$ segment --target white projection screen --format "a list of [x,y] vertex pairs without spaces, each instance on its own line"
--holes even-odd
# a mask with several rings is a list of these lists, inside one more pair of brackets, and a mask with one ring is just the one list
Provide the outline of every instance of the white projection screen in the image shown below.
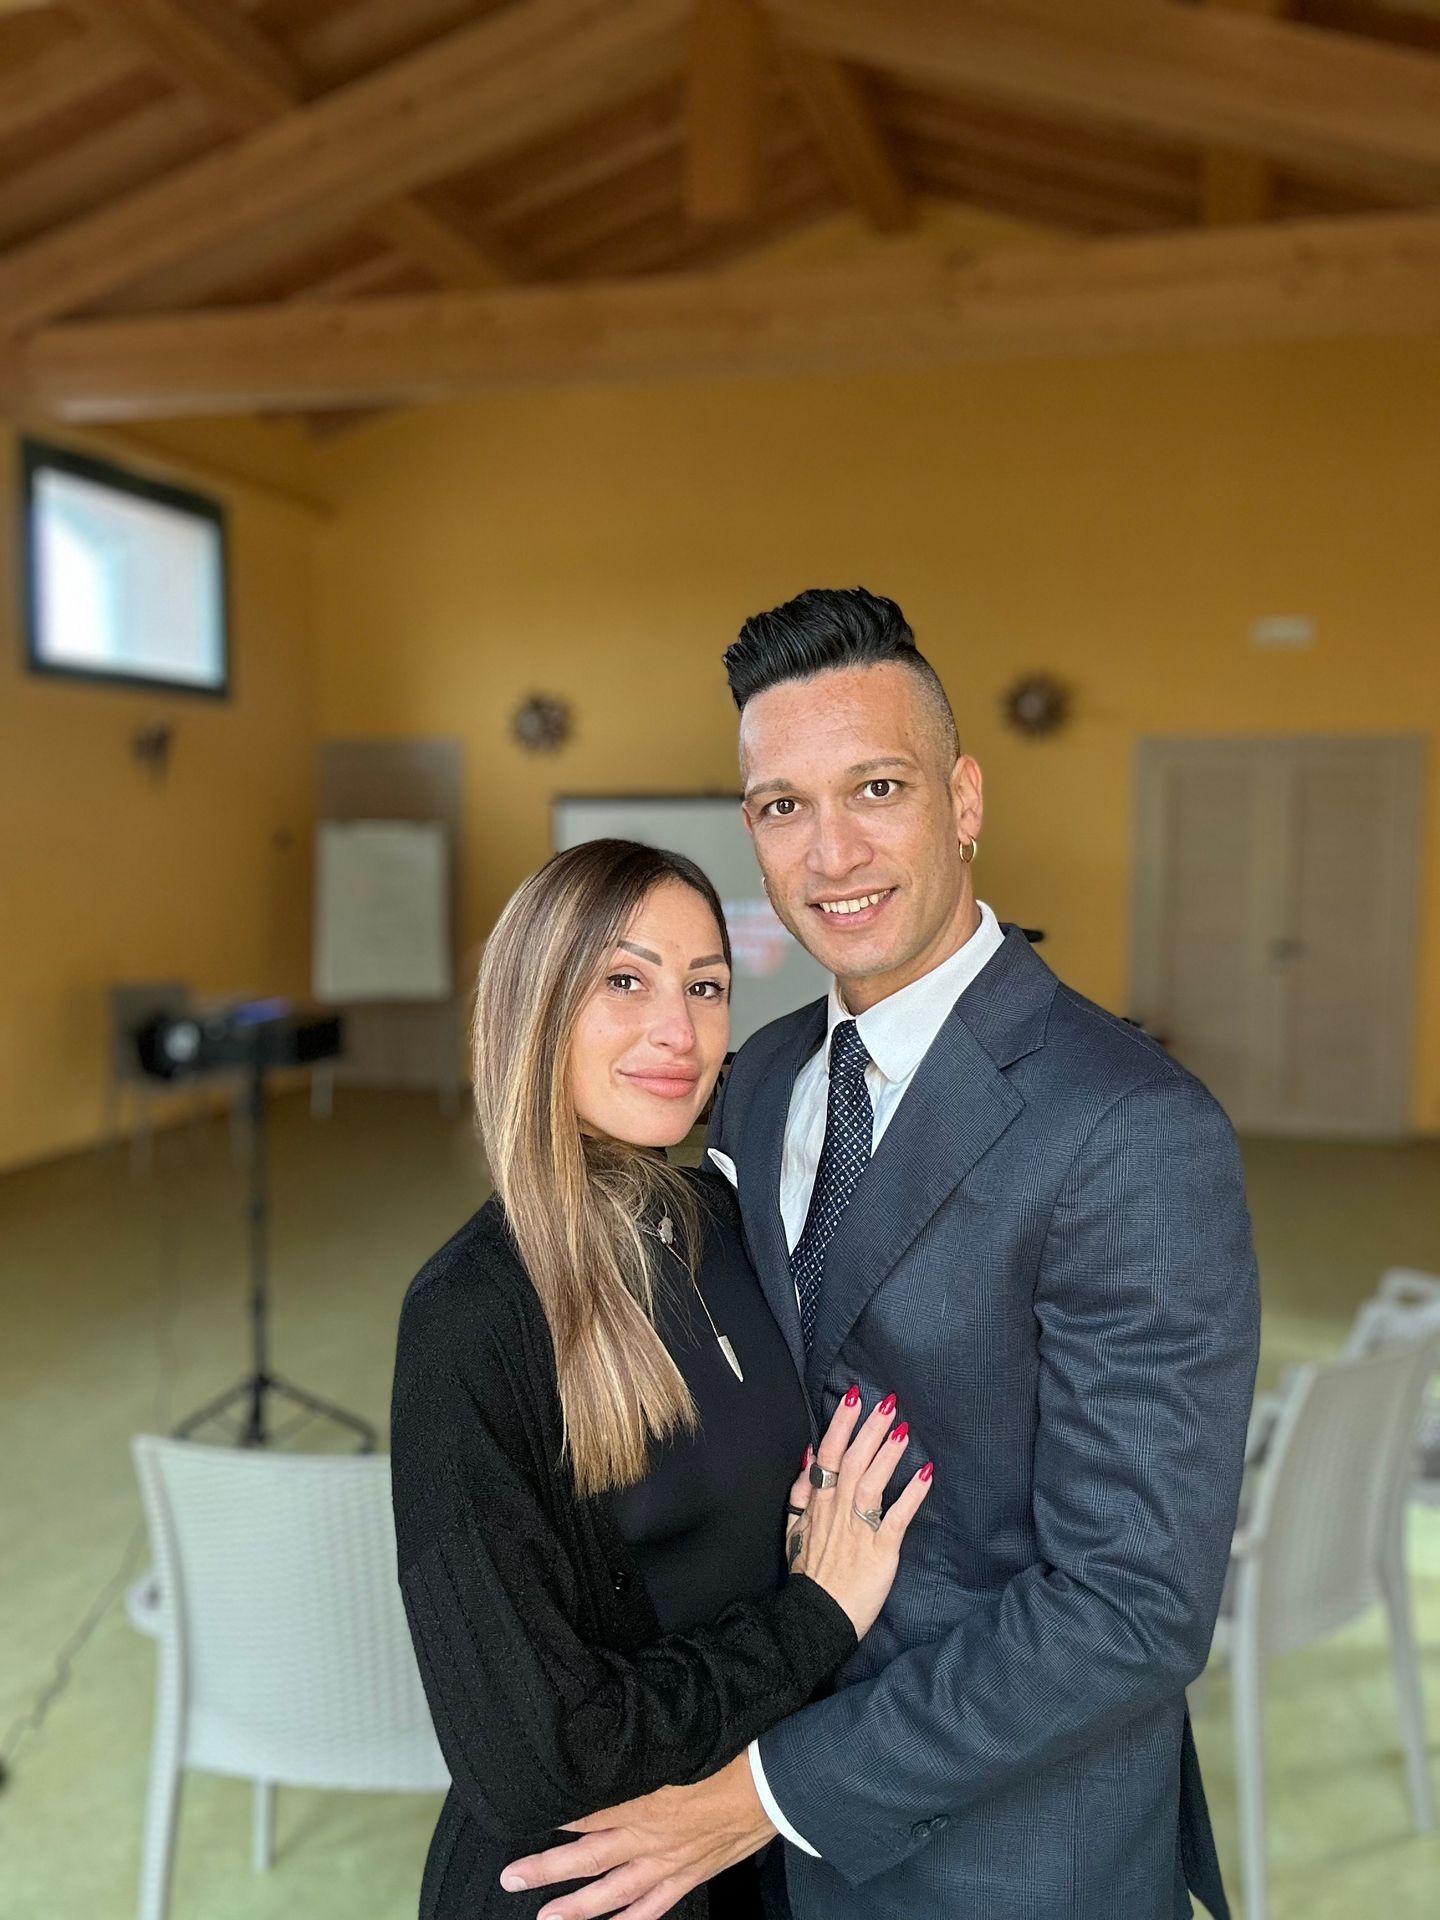
[[624,838],[680,852],[694,860],[711,877],[724,905],[735,962],[732,990],[732,1049],[767,1022],[826,993],[830,979],[780,923],[765,896],[749,837],[741,820],[739,795],[671,796],[565,796],[553,802],[553,841],[556,852],[595,838]]

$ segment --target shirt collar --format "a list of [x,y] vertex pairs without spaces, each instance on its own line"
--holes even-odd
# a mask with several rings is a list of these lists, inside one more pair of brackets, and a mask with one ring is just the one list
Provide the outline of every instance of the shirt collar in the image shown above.
[[[981,925],[957,951],[928,972],[856,1017],[857,1028],[873,1063],[888,1081],[907,1080],[932,1044],[952,1007],[1005,940],[994,912],[985,902],[977,902]],[[831,1036],[840,1022],[851,1017],[841,1000],[837,984],[832,980],[827,1003],[826,1060]]]

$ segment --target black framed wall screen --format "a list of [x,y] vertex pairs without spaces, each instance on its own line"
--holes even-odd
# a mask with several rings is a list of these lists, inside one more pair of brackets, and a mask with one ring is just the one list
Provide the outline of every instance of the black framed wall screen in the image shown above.
[[130,471],[121,465],[27,437],[20,448],[25,649],[28,667],[36,673],[224,698],[230,690],[226,511],[215,498]]

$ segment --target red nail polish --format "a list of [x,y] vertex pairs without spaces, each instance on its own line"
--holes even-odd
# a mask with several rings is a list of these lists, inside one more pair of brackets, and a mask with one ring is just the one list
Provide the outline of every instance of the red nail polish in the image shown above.
[[807,1469],[811,1463],[813,1448],[807,1444],[802,1459],[802,1470]]
[[934,1463],[931,1461],[925,1464],[920,1471],[919,1476],[920,1480],[927,1483],[932,1480],[934,1471]]
[[858,1384],[853,1384],[844,1397],[844,1403],[847,1407],[854,1408],[860,1404],[861,1392]]
[[890,1440],[897,1445],[904,1445],[908,1439],[909,1431],[909,1423],[903,1421],[891,1432]]
[[882,1415],[889,1415],[894,1413],[897,1403],[895,1393],[888,1393],[875,1410]]

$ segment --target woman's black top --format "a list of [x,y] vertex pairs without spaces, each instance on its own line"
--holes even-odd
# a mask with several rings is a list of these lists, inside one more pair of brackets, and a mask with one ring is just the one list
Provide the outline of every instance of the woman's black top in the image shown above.
[[[762,1599],[774,1593],[784,1575],[784,1505],[811,1431],[804,1393],[785,1342],[764,1299],[731,1215],[734,1203],[715,1177],[704,1176],[702,1190],[715,1210],[693,1282],[677,1252],[655,1240],[655,1325],[690,1388],[700,1423],[694,1431],[679,1431],[653,1450],[649,1472],[640,1483],[609,1495],[612,1514],[635,1555],[663,1631],[681,1631],[710,1620],[735,1599]],[[744,1374],[738,1380],[717,1342],[717,1331],[728,1339]]]
[[[400,1584],[424,1688],[452,1782],[427,1858],[420,1905],[422,1920],[533,1916],[557,1891],[505,1894],[497,1880],[505,1862],[565,1839],[558,1824],[669,1784],[687,1784],[718,1770],[758,1735],[804,1704],[856,1646],[850,1619],[818,1585],[801,1575],[778,1580],[783,1501],[808,1434],[803,1403],[777,1417],[772,1467],[745,1481],[745,1503],[776,1480],[778,1509],[722,1514],[724,1480],[710,1477],[706,1432],[727,1449],[746,1429],[740,1413],[658,1450],[648,1481],[634,1491],[580,1499],[562,1460],[561,1415],[548,1324],[493,1199],[428,1262],[409,1288],[401,1315],[392,1411],[391,1457]],[[717,1399],[725,1383],[711,1375],[704,1313],[667,1286],[656,1320],[695,1390],[702,1416],[770,1388],[799,1397],[793,1369],[745,1264],[732,1195],[717,1179],[696,1175],[713,1210],[698,1276],[716,1323],[734,1343],[747,1379],[742,1389],[717,1353],[735,1400]],[[672,1911],[691,1920],[706,1914],[706,1894],[699,1888]],[[736,1556],[730,1582],[720,1579],[721,1549]],[[758,1539],[740,1544],[747,1523]]]

